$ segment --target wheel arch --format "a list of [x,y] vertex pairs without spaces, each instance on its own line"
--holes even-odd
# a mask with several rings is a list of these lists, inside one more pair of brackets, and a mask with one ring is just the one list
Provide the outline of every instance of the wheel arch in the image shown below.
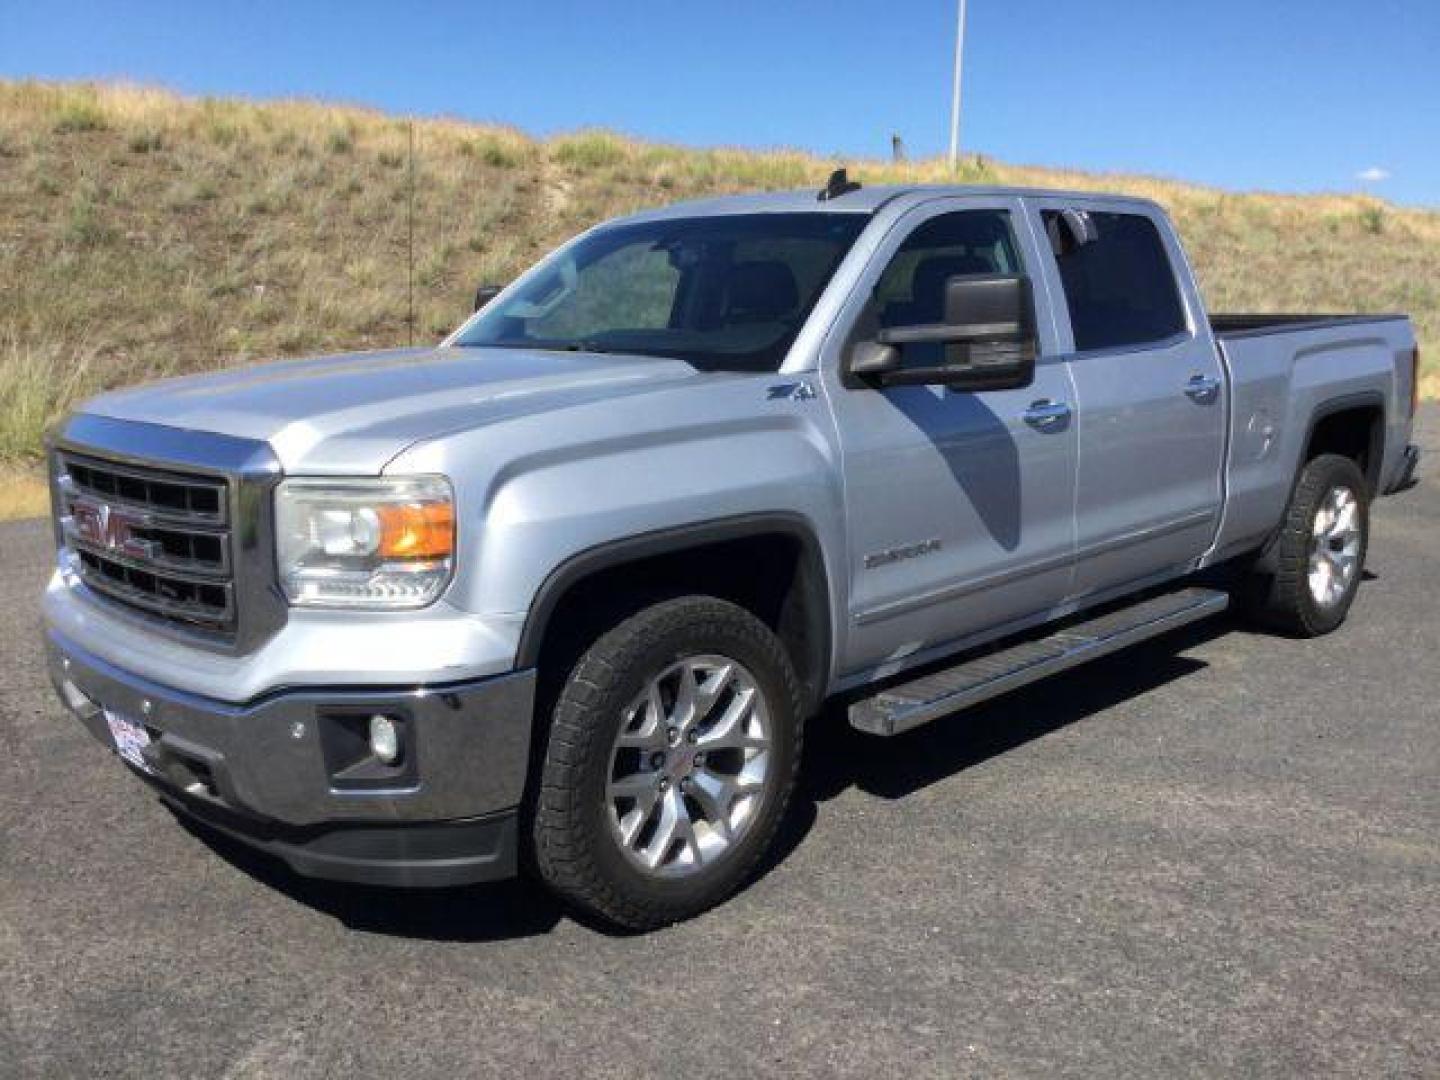
[[1319,403],[1311,413],[1300,459],[1296,464],[1296,478],[1307,463],[1323,453],[1336,453],[1356,461],[1365,477],[1372,496],[1376,493],[1383,465],[1385,442],[1385,397],[1379,390],[1373,390],[1339,396]]
[[[618,605],[612,610],[628,613],[665,591],[689,590],[737,601],[770,625],[787,649],[804,691],[807,710],[818,709],[828,687],[832,657],[831,591],[821,545],[812,523],[796,512],[775,511],[753,513],[681,525],[608,541],[575,553],[552,570],[541,583],[530,606],[520,634],[516,658],[516,667],[541,667],[570,606],[596,593]],[[763,555],[753,574],[739,560]],[[770,584],[782,587],[773,597],[758,590]]]
[[[1304,438],[1292,463],[1289,481],[1277,521],[1255,553],[1255,568],[1264,573],[1274,572],[1276,546],[1283,531],[1287,510],[1293,500],[1304,468],[1319,455],[1333,452],[1354,460],[1365,477],[1370,496],[1374,496],[1383,465],[1385,432],[1385,397],[1378,389],[1339,395],[1322,401],[1309,412]],[[1363,431],[1363,438],[1355,435],[1355,431]]]

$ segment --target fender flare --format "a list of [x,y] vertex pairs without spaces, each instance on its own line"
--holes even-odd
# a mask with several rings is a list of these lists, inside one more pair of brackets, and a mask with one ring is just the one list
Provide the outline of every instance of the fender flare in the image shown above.
[[1311,412],[1304,440],[1300,447],[1301,460],[1296,461],[1294,482],[1298,482],[1299,472],[1303,468],[1305,453],[1313,441],[1316,430],[1322,421],[1333,415],[1355,409],[1375,409],[1379,415],[1379,423],[1372,428],[1367,480],[1373,487],[1377,486],[1382,473],[1387,418],[1385,396],[1380,390],[1366,390],[1339,396],[1322,401]]
[[795,540],[799,544],[801,565],[798,583],[803,592],[807,617],[804,636],[808,676],[804,681],[808,704],[815,708],[823,698],[830,681],[832,656],[831,597],[827,570],[817,533],[809,520],[795,512],[776,511],[745,514],[681,525],[603,542],[568,557],[547,575],[532,600],[520,634],[515,664],[518,669],[537,666],[549,625],[562,598],[576,585],[598,573],[658,556],[669,555],[712,544],[776,534]]

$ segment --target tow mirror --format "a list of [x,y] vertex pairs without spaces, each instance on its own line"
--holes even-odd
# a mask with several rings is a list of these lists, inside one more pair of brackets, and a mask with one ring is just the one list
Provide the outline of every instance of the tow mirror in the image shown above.
[[504,286],[491,284],[480,285],[475,293],[473,310],[477,312],[486,306],[503,290]]
[[[1037,346],[1031,284],[1025,275],[981,274],[953,276],[945,284],[945,322],[937,324],[891,327],[881,330],[873,341],[859,343],[852,352],[849,368],[851,376],[871,385],[945,385],[956,391],[1012,389],[1032,383]],[[923,345],[943,345],[944,362],[920,365],[904,363],[906,348]]]

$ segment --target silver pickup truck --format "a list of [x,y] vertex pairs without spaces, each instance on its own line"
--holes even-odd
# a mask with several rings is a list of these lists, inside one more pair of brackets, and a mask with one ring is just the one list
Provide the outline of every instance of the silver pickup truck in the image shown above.
[[1132,198],[995,188],[861,187],[836,174],[823,191],[731,197],[638,214],[590,229],[505,288],[478,293],[476,314],[439,346],[307,360],[185,378],[104,395],[71,414],[49,440],[58,564],[43,604],[51,676],[65,705],[177,811],[276,855],[301,874],[368,883],[435,887],[508,876],[524,865],[572,904],[628,928],[652,927],[692,915],[738,889],[772,840],[794,783],[806,718],[846,715],[857,728],[884,738],[1222,609],[1232,602],[1295,637],[1324,634],[1342,623],[1362,576],[1371,501],[1411,482],[1418,348],[1405,317],[1207,315],[1177,235],[1158,206]]

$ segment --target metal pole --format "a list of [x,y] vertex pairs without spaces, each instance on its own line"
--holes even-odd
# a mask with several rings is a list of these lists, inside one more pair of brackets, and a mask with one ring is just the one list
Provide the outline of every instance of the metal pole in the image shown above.
[[962,75],[967,0],[958,0],[957,24],[954,67],[949,154],[949,163],[953,172],[958,165]]

